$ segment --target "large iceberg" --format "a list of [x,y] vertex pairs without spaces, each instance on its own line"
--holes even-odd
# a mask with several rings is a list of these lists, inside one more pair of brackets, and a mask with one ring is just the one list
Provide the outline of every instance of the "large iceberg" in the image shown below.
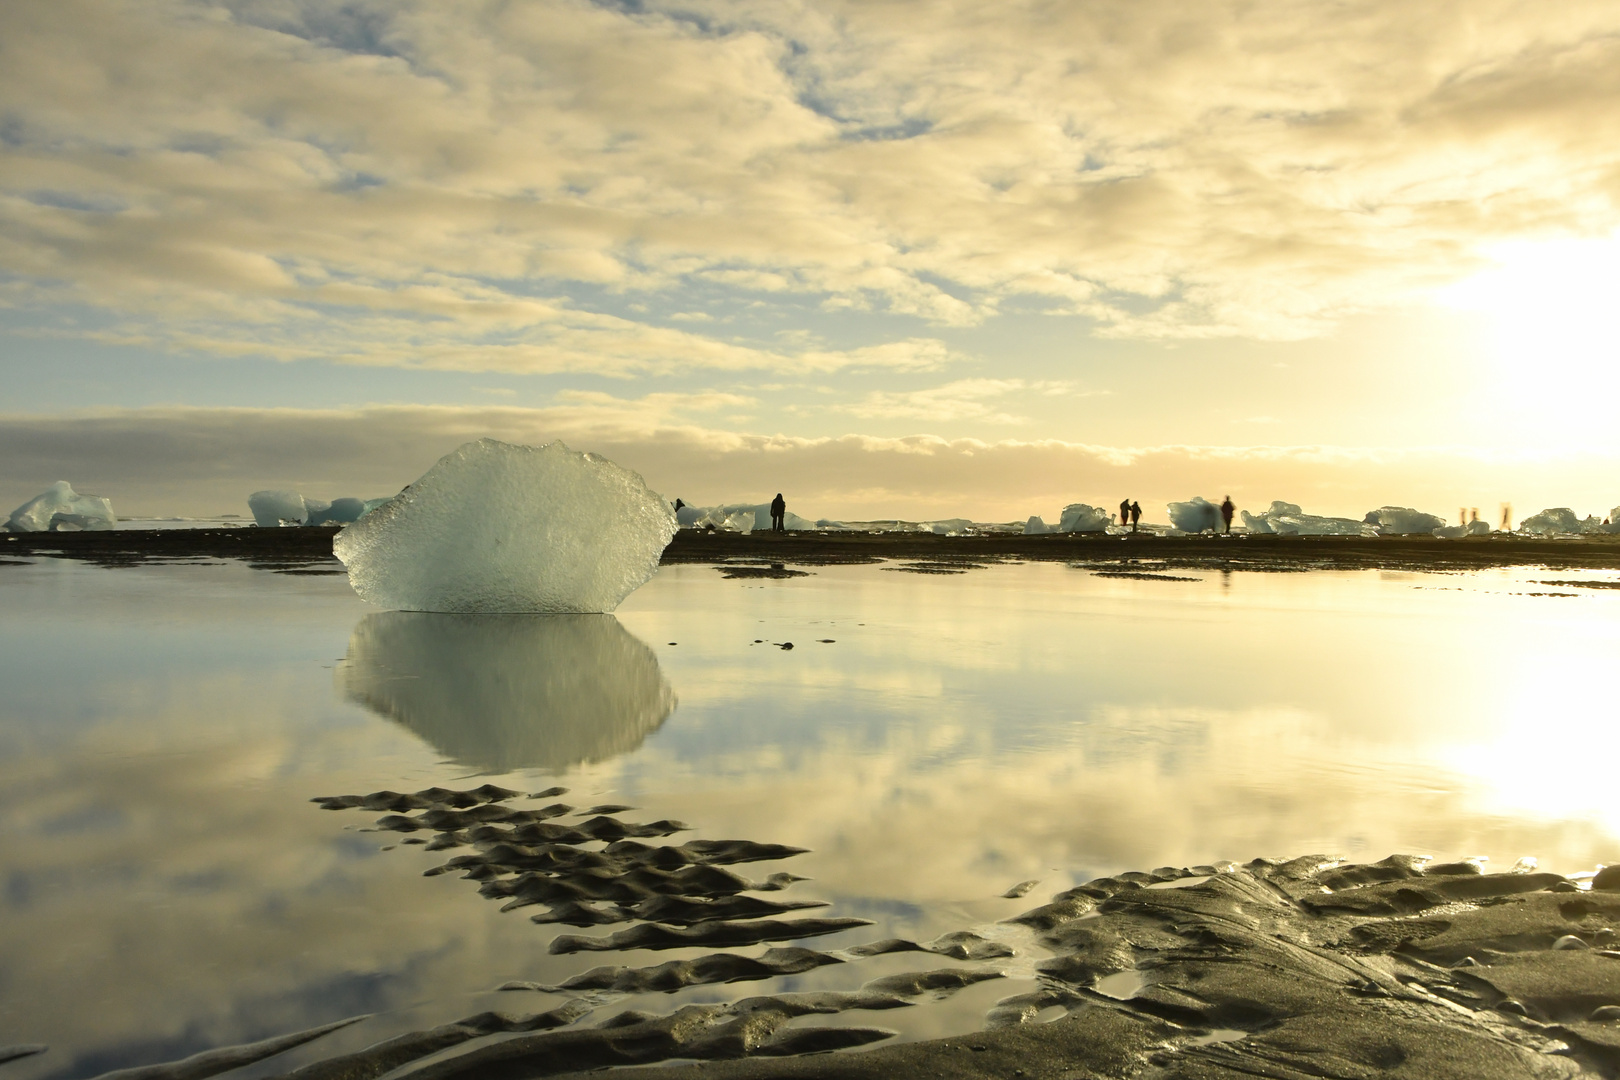
[[1181,532],[1197,533],[1209,530],[1221,531],[1224,525],[1219,506],[1201,497],[1195,497],[1188,501],[1169,503],[1167,508],[1172,526]]
[[1065,505],[1056,531],[1065,533],[1088,532],[1106,532],[1112,520],[1112,516],[1110,512],[1081,503]]
[[7,520],[6,527],[11,532],[78,531],[109,530],[115,528],[117,520],[109,499],[99,496],[76,493],[67,481],[57,481],[51,488],[13,510]]
[[574,452],[559,441],[533,448],[484,439],[466,444],[444,457],[405,490],[337,535],[333,551],[348,568],[351,584],[364,599],[384,607],[436,612],[609,612],[656,572],[660,555],[677,530],[675,511],[637,475],[597,455]]
[[1390,506],[1383,506],[1366,514],[1362,522],[1375,528],[1380,535],[1409,535],[1432,534],[1434,529],[1444,527],[1446,523],[1443,518],[1409,508]]
[[558,772],[580,763],[601,761],[636,748],[674,710],[675,697],[651,648],[625,630],[613,615],[535,615],[487,616],[390,611],[366,615],[352,631],[346,664],[339,666],[335,679],[347,696],[415,732],[442,755],[465,766],[497,774],[528,767]]
[[1358,536],[1367,530],[1363,522],[1352,519],[1327,517],[1306,514],[1299,505],[1278,500],[1272,502],[1269,509],[1257,515],[1244,511],[1240,512],[1244,525],[1250,533],[1285,535],[1339,535]]
[[1047,525],[1040,516],[1030,516],[1023,526],[1023,535],[1040,535],[1058,532],[1057,528]]

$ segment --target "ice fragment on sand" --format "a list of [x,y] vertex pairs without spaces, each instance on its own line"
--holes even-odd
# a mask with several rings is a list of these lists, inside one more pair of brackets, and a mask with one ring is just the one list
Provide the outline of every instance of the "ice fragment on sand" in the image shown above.
[[1470,536],[1482,536],[1489,535],[1492,531],[1488,522],[1476,519],[1465,525],[1461,524],[1454,526],[1442,526],[1431,531],[1436,538],[1447,539],[1458,539]]
[[[1606,525],[1593,515],[1579,520],[1570,508],[1551,508],[1521,520],[1518,531],[1549,536],[1620,532],[1620,526]],[[1612,515],[1609,521],[1613,522],[1620,519]]]
[[1173,527],[1183,532],[1197,533],[1209,530],[1219,531],[1225,526],[1218,506],[1201,497],[1195,497],[1188,501],[1169,503],[1167,508]]
[[364,599],[384,607],[421,611],[464,612],[609,612],[656,572],[661,553],[677,531],[675,511],[637,475],[597,455],[577,453],[558,441],[535,448],[482,439],[449,453],[401,493],[339,534],[333,551],[348,568],[352,586]]
[[1062,512],[1059,525],[1055,531],[1067,533],[1086,532],[1105,532],[1112,519],[1112,515],[1106,511],[1083,503],[1066,505]]
[[1242,510],[1241,518],[1249,532],[1257,534],[1298,535],[1341,535],[1358,536],[1364,533],[1364,522],[1345,518],[1323,517],[1304,513],[1300,505],[1278,500],[1272,502],[1269,509],[1257,515]]
[[108,530],[115,528],[116,520],[109,498],[76,493],[67,481],[58,481],[48,490],[13,510],[7,520],[7,528],[13,532]]
[[248,498],[248,505],[257,525],[261,527],[278,527],[284,525],[304,525],[308,519],[308,510],[302,496],[297,493],[277,490],[262,490],[252,493]]
[[1375,527],[1379,535],[1405,535],[1432,534],[1434,529],[1445,526],[1445,520],[1437,516],[1402,507],[1384,506],[1366,513],[1364,523]]

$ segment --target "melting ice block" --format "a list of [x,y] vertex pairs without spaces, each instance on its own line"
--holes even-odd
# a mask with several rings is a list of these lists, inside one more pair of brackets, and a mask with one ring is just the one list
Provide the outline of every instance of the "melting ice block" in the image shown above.
[[1437,516],[1402,507],[1384,506],[1367,513],[1363,519],[1364,523],[1375,527],[1380,535],[1407,535],[1432,534],[1433,530],[1445,526],[1445,520]]
[[1550,508],[1522,520],[1518,531],[1547,536],[1610,532],[1614,530],[1595,516],[1579,519],[1570,508]]
[[351,584],[364,599],[384,607],[437,612],[609,612],[656,572],[660,555],[677,530],[674,511],[639,475],[596,455],[577,453],[558,441],[535,448],[484,439],[458,447],[398,495],[344,530],[334,541],[334,553],[348,568]]
[[1298,535],[1339,535],[1360,536],[1364,530],[1364,523],[1353,519],[1328,517],[1306,514],[1299,505],[1279,500],[1273,502],[1268,510],[1254,516],[1247,511],[1241,511],[1242,520],[1249,531],[1256,534]]
[[1195,497],[1188,501],[1168,503],[1167,509],[1173,527],[1184,532],[1197,533],[1207,530],[1220,531],[1225,525],[1218,505],[1211,503],[1202,497]]
[[115,528],[116,518],[109,499],[99,496],[76,493],[67,481],[58,481],[48,490],[13,510],[7,520],[7,528],[13,532],[108,530]]
[[302,525],[307,522],[309,514],[304,498],[299,493],[274,490],[262,490],[252,493],[248,498],[248,505],[257,525],[261,527],[278,527],[284,525]]
[[1087,504],[1069,504],[1063,508],[1058,526],[1055,531],[1067,533],[1084,532],[1105,532],[1112,520],[1112,515],[1107,511],[1093,507]]

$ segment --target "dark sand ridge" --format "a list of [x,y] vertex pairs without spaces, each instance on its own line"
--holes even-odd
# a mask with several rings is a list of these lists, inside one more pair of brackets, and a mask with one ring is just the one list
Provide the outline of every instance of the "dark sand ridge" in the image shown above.
[[[922,943],[891,939],[836,951],[776,946],[755,959],[724,952],[645,968],[599,967],[553,986],[514,982],[501,989],[583,994],[536,1013],[489,1012],[305,1065],[285,1076],[305,1080],[518,1080],[634,1065],[639,1080],[719,1078],[1050,1077],[1068,1080],[1411,1077],[1425,1080],[1596,1077],[1620,1075],[1620,867],[1597,874],[1589,890],[1560,875],[1529,870],[1486,876],[1474,862],[1431,865],[1404,855],[1361,866],[1310,856],[1123,874],[1071,889],[1013,919],[1052,954],[1038,963],[1039,989],[998,1001],[977,1034],[833,1054],[890,1038],[885,1028],[798,1026],[797,1019],[854,1010],[894,1010],[995,977],[1009,947],[969,931]],[[689,912],[754,891],[779,892],[801,879],[780,873],[756,885],[725,867],[788,858],[800,850],[746,841],[690,841],[675,847],[617,838],[598,849],[583,846],[617,832],[656,840],[685,828],[676,822],[584,828],[550,824],[573,810],[557,803],[532,811],[508,805],[521,793],[488,785],[472,791],[383,792],[316,800],[329,809],[388,810],[379,828],[410,832],[437,828],[437,846],[472,849],[429,874],[461,870],[487,897],[511,899],[517,882],[551,880],[562,892],[537,899],[563,921],[675,899]],[[608,1012],[613,992],[643,993],[705,983],[757,980],[899,951],[933,953],[958,964],[868,980],[851,990],[761,995],[656,1012]],[[124,1080],[201,1080],[320,1037],[330,1026],[109,1075]],[[716,942],[751,926],[749,941],[795,940],[864,924],[858,919],[733,920],[722,906],[712,920],[636,927],[712,932]],[[604,949],[660,947],[615,936],[588,938]],[[599,823],[629,807],[583,810]],[[1065,1014],[1052,1022],[1034,1022],[1053,1006]]]
[[[1072,534],[941,537],[925,533],[845,533],[823,532],[734,534],[681,530],[662,555],[663,564],[715,564],[736,576],[792,576],[791,566],[843,565],[893,561],[901,568],[926,573],[951,573],[1010,560],[1068,562],[1088,568],[1134,572],[1131,564],[1151,563],[1154,569],[1280,571],[1319,569],[1464,570],[1537,565],[1554,570],[1620,568],[1620,535],[1552,539],[1497,535],[1450,540],[1429,537],[1183,536]],[[330,552],[335,527],[244,528],[11,534],[0,537],[0,564],[38,556],[72,558],[112,567],[156,561],[237,559],[264,570],[312,574],[344,572]]]

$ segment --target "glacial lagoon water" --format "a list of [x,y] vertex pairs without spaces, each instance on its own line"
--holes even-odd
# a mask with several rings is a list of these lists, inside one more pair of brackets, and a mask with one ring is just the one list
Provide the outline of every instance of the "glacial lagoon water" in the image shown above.
[[[489,1008],[540,1012],[554,995],[492,990],[509,979],[553,983],[599,963],[654,964],[702,950],[557,956],[546,950],[557,933],[609,933],[530,923],[531,907],[505,913],[458,875],[423,876],[450,856],[368,828],[379,814],[319,809],[311,797],[493,783],[528,791],[564,785],[568,804],[631,803],[625,820],[681,819],[697,837],[795,844],[810,853],[750,873],[786,869],[809,878],[781,895],[829,903],[807,914],[867,918],[874,924],[814,941],[822,949],[971,929],[1017,948],[1001,979],[877,1019],[907,1039],[974,1030],[997,1000],[1030,987],[1038,950],[1003,920],[1078,882],[1120,871],[1325,851],[1371,860],[1393,851],[1488,857],[1500,869],[1527,855],[1566,873],[1620,858],[1612,658],[1620,654],[1620,591],[1544,583],[1612,578],[1573,572],[1192,574],[1193,581],[1111,579],[1056,564],[1000,565],[952,576],[919,576],[875,566],[825,567],[791,580],[725,580],[710,566],[667,566],[612,617],[440,616],[384,612],[360,602],[342,576],[279,575],[228,563],[109,569],[45,559],[0,571],[0,1044],[49,1043],[49,1052],[4,1066],[18,1080],[85,1077],[367,1013],[372,1019],[237,1075],[274,1076],[304,1061]],[[596,996],[594,1018],[788,989],[841,988],[919,965],[902,954],[762,982],[687,988],[674,995]],[[1000,894],[1036,879],[1021,900]]]

